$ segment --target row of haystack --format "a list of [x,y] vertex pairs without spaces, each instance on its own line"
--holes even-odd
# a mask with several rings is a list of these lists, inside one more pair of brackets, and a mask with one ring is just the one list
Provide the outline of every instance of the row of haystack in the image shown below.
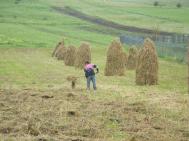
[[[107,53],[107,57],[105,69],[105,76],[112,76],[117,75],[121,76],[124,75],[125,70],[125,66],[127,69],[136,69],[136,84],[139,85],[154,85],[158,83],[158,59],[155,47],[153,41],[148,38],[144,40],[144,47],[139,50],[138,52],[136,48],[131,48],[129,49],[129,53],[128,57],[127,55],[123,50],[121,43],[117,41],[113,41],[108,49]],[[53,56],[60,60],[64,60],[65,65],[72,66],[74,66],[78,68],[83,68],[85,62],[87,61],[91,62],[91,54],[90,45],[87,43],[82,43],[80,47],[77,49],[73,46],[71,46],[65,47],[64,42],[60,42],[56,47],[52,55]]]
[[107,53],[107,57],[105,69],[105,76],[109,76],[120,75],[118,76],[124,75],[125,67],[126,65],[126,68],[131,70],[136,69],[136,84],[139,85],[154,85],[158,83],[158,59],[154,43],[153,42],[151,39],[147,38],[144,42],[144,46],[145,47],[141,48],[138,52],[136,48],[130,48],[128,58],[127,55],[124,51],[123,53],[123,48],[120,42],[116,41],[113,41],[108,49]]
[[59,42],[57,46],[55,48],[52,54],[52,56],[57,58],[59,60],[64,60],[65,65],[70,66],[74,66],[78,68],[83,68],[85,62],[87,61],[91,61],[91,54],[90,45],[87,43],[82,43],[80,47],[76,49],[75,47],[71,45],[67,47],[65,46],[64,41],[60,42]]

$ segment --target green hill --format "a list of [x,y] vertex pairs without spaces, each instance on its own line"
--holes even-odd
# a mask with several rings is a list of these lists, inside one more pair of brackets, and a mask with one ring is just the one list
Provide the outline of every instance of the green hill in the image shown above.
[[[125,70],[125,76],[118,76],[108,77],[104,76],[104,71],[106,59],[106,51],[113,39],[126,32],[119,29],[107,27],[58,12],[54,7],[70,7],[90,16],[98,17],[121,24],[141,28],[152,29],[159,24],[162,31],[188,33],[188,2],[183,0],[183,7],[180,9],[175,8],[176,1],[166,2],[162,0],[163,7],[154,7],[150,0],[122,0],[118,1],[112,0],[26,0],[1,0],[0,3],[0,140],[7,141],[67,141],[147,141],[155,140],[160,141],[169,141],[188,140],[189,136],[188,125],[188,106],[189,100],[187,92],[187,68],[186,64],[159,58],[159,84],[154,86],[135,86],[135,71],[129,70]],[[86,91],[86,81],[82,70],[79,70],[72,67],[65,66],[63,61],[59,61],[51,57],[51,53],[58,42],[64,39],[66,46],[71,45],[80,46],[81,42],[86,41],[91,44],[92,58],[92,62],[99,66],[100,72],[97,76],[97,85],[98,89],[95,93]],[[72,90],[69,83],[66,79],[68,75],[74,75],[79,77],[76,85],[76,89]]]

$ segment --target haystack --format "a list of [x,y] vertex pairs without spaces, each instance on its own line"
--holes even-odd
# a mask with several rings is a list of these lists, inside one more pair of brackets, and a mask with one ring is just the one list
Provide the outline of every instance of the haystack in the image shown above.
[[151,39],[147,38],[144,42],[144,47],[139,51],[137,63],[136,72],[136,84],[139,85],[154,85],[158,84],[158,59],[156,50],[154,42]]
[[122,75],[124,75],[124,67],[125,69],[124,64],[123,55],[123,51],[121,43],[117,41],[113,41],[108,49],[107,53],[107,57],[105,71],[105,76]]
[[60,46],[57,50],[56,56],[58,60],[64,60],[66,52],[66,47],[64,46]]
[[76,48],[73,46],[69,46],[66,50],[65,56],[64,57],[64,61],[65,65],[72,66],[74,66],[75,60],[75,56]]
[[91,52],[90,45],[87,43],[82,43],[81,45],[77,50],[75,60],[75,67],[78,68],[83,68],[84,65],[86,61],[92,62],[91,61]]
[[56,45],[56,46],[52,54],[52,57],[56,57],[59,49],[60,48],[63,46],[64,46],[64,41],[60,42]]
[[136,69],[137,55],[138,55],[137,50],[135,47],[133,47],[129,49],[129,54],[126,67],[128,68],[126,69],[132,70]]
[[122,54],[123,56],[124,66],[126,66],[127,65],[128,57],[126,53],[124,51]]

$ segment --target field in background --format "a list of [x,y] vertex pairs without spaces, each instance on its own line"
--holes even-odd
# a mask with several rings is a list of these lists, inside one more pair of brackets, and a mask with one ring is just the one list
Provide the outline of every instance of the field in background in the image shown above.
[[[176,1],[168,2],[166,6],[154,8],[149,0],[134,1],[128,0],[113,1],[107,0],[102,1],[98,0],[82,0],[78,1],[72,0],[8,0],[4,1],[0,1],[0,140],[19,140],[23,141],[40,140],[96,141],[102,140],[109,141],[123,141],[127,140],[146,141],[156,139],[159,141],[189,141],[188,121],[189,117],[188,108],[189,101],[187,93],[187,65],[160,58],[159,85],[155,86],[135,86],[135,72],[126,70],[124,77],[105,77],[103,73],[106,59],[106,49],[113,39],[117,38],[120,33],[124,34],[125,32],[119,30],[101,26],[59,13],[52,8],[52,6],[69,6],[90,15],[97,16],[123,24],[133,25],[139,27],[144,27],[152,29],[156,24],[161,23],[160,29],[167,31],[182,32],[188,31],[188,21],[187,13],[189,3],[185,0],[184,7],[180,9],[175,8]],[[98,91],[94,94],[93,92],[89,93],[85,91],[85,80],[82,70],[78,70],[72,67],[68,67],[64,65],[63,61],[58,61],[50,56],[57,42],[62,40],[64,37],[66,45],[72,44],[78,47],[82,41],[89,41],[92,47],[92,60],[100,67],[100,72],[97,76],[97,81]],[[82,76],[78,81],[76,90],[71,90],[70,83],[65,80],[68,75]],[[167,10],[171,12],[164,12]]]
[[[124,0],[119,1],[109,0],[100,1],[102,0],[89,1],[85,0],[79,1],[69,0],[59,1],[61,0],[56,0],[56,2],[54,5],[58,6],[59,5],[69,6],[90,15],[101,17],[105,19],[111,20],[116,22],[119,23],[138,27],[142,27],[146,28],[153,29],[159,28],[159,30],[174,32],[184,33],[188,33],[189,18],[188,18],[187,14],[189,10],[189,2],[186,0],[180,1],[183,5],[182,9],[176,8],[176,6],[177,2],[175,1],[168,2],[162,1],[163,6],[154,7],[153,5],[153,1],[148,1],[142,0],[138,1]],[[89,6],[93,6],[92,8]]]

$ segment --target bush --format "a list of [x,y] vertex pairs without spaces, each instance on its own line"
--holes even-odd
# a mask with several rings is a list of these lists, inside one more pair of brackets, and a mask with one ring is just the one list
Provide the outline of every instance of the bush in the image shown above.
[[154,2],[154,6],[158,6],[160,4],[158,3],[160,2],[156,1]]
[[183,7],[182,6],[182,4],[181,3],[177,3],[176,7],[179,8]]

